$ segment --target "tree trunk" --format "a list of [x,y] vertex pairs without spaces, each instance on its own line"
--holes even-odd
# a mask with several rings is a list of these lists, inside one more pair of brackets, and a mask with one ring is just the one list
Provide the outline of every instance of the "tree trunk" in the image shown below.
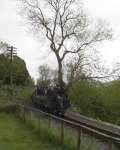
[[62,88],[64,87],[63,75],[63,71],[62,60],[60,58],[59,54],[56,54],[58,63],[58,83],[61,89]]
[[58,81],[60,88],[63,88],[64,86],[63,76],[63,72],[62,68],[63,70],[62,66],[62,62],[60,62],[62,61],[58,62]]

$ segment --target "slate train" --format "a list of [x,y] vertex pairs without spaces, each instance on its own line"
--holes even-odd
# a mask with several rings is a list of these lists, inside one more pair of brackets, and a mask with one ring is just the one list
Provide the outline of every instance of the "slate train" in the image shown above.
[[40,88],[42,87],[37,87],[35,91],[32,96],[32,104],[36,107],[46,112],[51,113],[58,116],[64,116],[65,113],[68,107],[70,107],[70,102],[67,95],[66,94],[65,90],[63,89],[61,89],[57,87],[49,87],[48,89]]

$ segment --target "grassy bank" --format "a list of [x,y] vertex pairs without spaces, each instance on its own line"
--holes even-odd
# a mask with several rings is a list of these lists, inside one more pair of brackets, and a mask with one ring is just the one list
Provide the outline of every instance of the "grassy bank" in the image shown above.
[[27,125],[22,124],[21,122],[12,115],[0,114],[0,148],[4,150],[38,150],[56,150],[56,149],[60,150],[64,150],[59,144],[59,148],[58,146],[53,144],[48,140],[42,140],[45,138],[40,138],[40,135],[31,127]]
[[[66,145],[61,145],[60,143],[53,141],[52,136],[49,132],[49,135],[47,132],[43,133],[44,132],[39,132],[36,130],[31,126],[27,124],[23,124],[20,120],[13,115],[11,113],[10,115],[6,114],[0,114],[0,149],[5,150],[42,150],[70,150],[70,147],[64,146]],[[81,150],[96,150],[91,147],[92,146],[86,145],[87,146],[82,146]],[[72,148],[71,150],[73,150]]]
[[[12,100],[13,102],[16,101],[22,102],[26,100],[30,100],[31,98],[31,96],[33,92],[33,87],[31,86],[14,86],[13,89],[13,94],[12,98],[13,96]],[[5,104],[9,102],[11,102],[10,96],[11,98],[11,90],[9,86],[8,85],[4,85],[0,87],[0,104]]]

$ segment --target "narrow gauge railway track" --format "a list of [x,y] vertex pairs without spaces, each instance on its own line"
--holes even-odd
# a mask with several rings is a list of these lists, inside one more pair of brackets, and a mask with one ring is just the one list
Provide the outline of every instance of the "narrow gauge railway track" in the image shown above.
[[[25,123],[27,120],[29,121],[36,126],[36,125],[40,127],[40,126],[43,127],[43,124],[45,129],[51,129],[57,131],[55,136],[59,138],[62,143],[65,143],[68,136],[70,137],[70,141],[73,142],[73,143],[77,150],[80,149],[81,144],[86,143],[88,143],[87,142],[92,144],[93,143],[97,146],[99,150],[120,150],[120,138],[114,137],[99,131],[91,127],[91,128],[74,121],[66,119],[62,117],[55,116],[49,113],[44,112],[39,109],[36,109],[36,108],[29,105],[29,106],[25,104],[16,104],[16,112],[24,121]],[[34,121],[35,123],[35,124],[33,123]]]
[[[120,130],[119,126],[118,128],[113,125],[113,126],[109,124],[100,123],[100,124],[99,126],[99,122],[93,119],[90,119],[81,115],[78,115],[76,117],[75,113],[70,114],[72,113],[70,111],[68,114],[68,111],[64,117],[60,117],[52,115],[40,110],[35,108],[35,107],[30,104],[29,106],[27,105],[24,106],[27,107],[33,110],[34,111],[42,112],[49,115],[47,116],[50,116],[50,118],[56,119],[65,123],[65,124],[69,124],[67,125],[72,126],[80,129],[80,128],[86,133],[99,138],[101,139],[102,138],[109,139],[111,142],[111,140],[120,145]],[[79,118],[77,117],[79,116]]]
[[69,121],[77,123],[81,125],[95,130],[102,133],[112,137],[114,138],[118,138],[120,141],[120,127],[112,124],[100,121],[98,121],[94,119],[86,117],[85,116],[70,112],[67,112],[65,116],[64,115],[64,119],[69,120]]

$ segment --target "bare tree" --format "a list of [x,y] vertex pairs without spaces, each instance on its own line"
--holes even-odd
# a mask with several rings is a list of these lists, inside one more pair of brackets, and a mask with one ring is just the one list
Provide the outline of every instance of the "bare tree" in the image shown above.
[[73,57],[70,61],[69,60],[65,67],[67,77],[67,81],[68,85],[69,86],[74,83],[82,80],[97,81],[103,83],[109,82],[113,80],[116,80],[120,78],[120,63],[118,62],[111,66],[111,68],[106,67],[103,63],[101,64],[99,57],[96,53],[94,56],[96,59],[93,60],[93,56],[87,55],[89,56],[81,55],[77,57]]
[[45,87],[49,86],[49,85],[51,81],[51,72],[50,68],[46,65],[42,65],[38,67],[40,68],[38,70],[39,74],[39,77],[37,81],[37,85],[44,86]]
[[0,54],[4,54],[7,53],[7,47],[10,45],[5,42],[1,41],[0,42]]
[[87,62],[84,62],[83,58],[84,60],[84,55],[81,55],[77,57],[76,56],[69,60],[66,65],[64,70],[66,70],[66,77],[68,85],[70,85],[74,82],[77,82],[81,80],[82,78],[83,80],[83,75],[85,78],[87,74],[86,71],[85,67],[91,64]]
[[56,78],[57,80],[56,70],[51,69],[48,65],[44,64],[44,65],[39,66],[38,73],[39,71],[39,77],[37,81],[37,85],[38,85],[42,86],[46,88],[50,86],[51,85],[56,85],[57,83]]
[[77,54],[86,49],[95,46],[96,44],[101,42],[105,40],[110,40],[112,37],[112,33],[110,28],[106,25],[104,21],[98,21],[97,23],[93,20],[91,21],[86,13],[83,8],[82,2],[77,0],[18,0],[22,2],[23,10],[24,14],[27,19],[28,23],[33,27],[32,29],[38,33],[40,33],[41,29],[45,34],[49,42],[51,51],[54,52],[55,55],[57,59],[58,65],[58,81],[61,88],[64,84],[63,77],[63,61],[68,54]]

